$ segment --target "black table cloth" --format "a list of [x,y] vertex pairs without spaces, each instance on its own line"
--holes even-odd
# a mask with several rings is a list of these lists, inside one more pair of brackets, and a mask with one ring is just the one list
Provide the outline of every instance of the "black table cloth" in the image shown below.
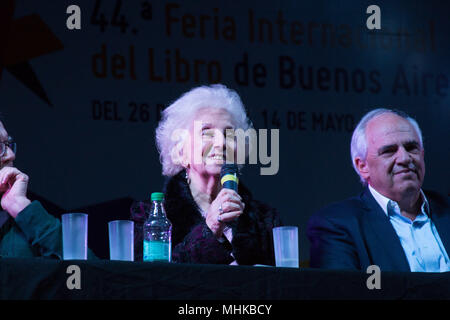
[[[208,300],[275,300],[324,300],[361,299],[365,300],[378,299],[450,299],[450,273],[411,273],[381,272],[381,289],[368,289],[366,282],[370,275],[364,272],[323,270],[304,268],[299,269],[266,267],[162,263],[128,262],[103,260],[89,261],[63,261],[40,258],[29,259],[9,258],[1,258],[0,263],[0,299],[5,300],[41,299],[48,300],[189,300],[203,301]],[[73,273],[67,271],[72,264],[79,267],[81,289],[69,289],[66,282]]]

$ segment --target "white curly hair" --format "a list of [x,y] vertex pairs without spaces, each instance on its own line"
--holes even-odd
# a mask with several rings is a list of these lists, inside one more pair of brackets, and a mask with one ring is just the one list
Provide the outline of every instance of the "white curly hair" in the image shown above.
[[198,110],[206,107],[222,109],[226,110],[232,117],[235,129],[242,129],[245,131],[253,126],[247,115],[245,108],[238,94],[234,91],[221,84],[213,84],[215,85],[197,87],[185,93],[162,112],[162,117],[156,129],[156,143],[160,156],[160,161],[162,165],[162,174],[165,176],[173,176],[185,169],[179,161],[174,162],[173,152],[176,148],[184,143],[185,135],[173,135],[178,130],[188,130]]

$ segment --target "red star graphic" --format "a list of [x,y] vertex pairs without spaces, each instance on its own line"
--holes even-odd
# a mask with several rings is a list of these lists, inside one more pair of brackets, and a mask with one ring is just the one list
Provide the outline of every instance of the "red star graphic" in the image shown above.
[[28,61],[34,58],[63,49],[62,43],[52,32],[39,16],[34,14],[13,20],[13,16],[15,4],[15,0],[0,0],[0,80],[4,68],[50,106],[52,105],[31,66]]

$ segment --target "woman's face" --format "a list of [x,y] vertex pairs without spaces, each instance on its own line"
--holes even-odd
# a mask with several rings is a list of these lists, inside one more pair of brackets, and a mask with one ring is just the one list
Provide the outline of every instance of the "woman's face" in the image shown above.
[[227,129],[235,130],[231,116],[226,110],[207,107],[199,110],[196,114],[190,128],[190,136],[191,138],[186,149],[189,150],[186,154],[190,169],[202,175],[220,175],[221,168],[227,159],[233,159],[235,162],[235,143],[234,134],[227,139]]

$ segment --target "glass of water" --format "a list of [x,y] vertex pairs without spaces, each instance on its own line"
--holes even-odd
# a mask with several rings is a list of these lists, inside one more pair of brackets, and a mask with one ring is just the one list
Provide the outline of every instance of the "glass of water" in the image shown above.
[[294,226],[285,226],[273,228],[273,236],[276,267],[285,267],[298,268],[299,264],[298,227]]
[[87,260],[87,255],[88,221],[88,215],[83,213],[68,213],[62,215],[62,225],[63,247],[63,260]]

